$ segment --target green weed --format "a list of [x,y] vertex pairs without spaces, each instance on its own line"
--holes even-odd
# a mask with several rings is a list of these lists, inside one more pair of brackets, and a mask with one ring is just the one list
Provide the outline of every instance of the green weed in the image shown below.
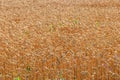
[[15,80],[21,80],[19,76],[15,78],[13,79]]

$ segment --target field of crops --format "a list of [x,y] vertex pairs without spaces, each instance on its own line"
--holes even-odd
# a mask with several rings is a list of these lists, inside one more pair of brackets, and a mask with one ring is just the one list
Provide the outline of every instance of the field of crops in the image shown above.
[[120,0],[0,0],[0,80],[120,80]]

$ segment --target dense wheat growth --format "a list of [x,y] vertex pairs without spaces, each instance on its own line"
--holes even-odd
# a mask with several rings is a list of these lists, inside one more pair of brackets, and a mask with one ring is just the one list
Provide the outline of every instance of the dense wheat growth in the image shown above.
[[120,0],[0,0],[0,80],[120,80]]

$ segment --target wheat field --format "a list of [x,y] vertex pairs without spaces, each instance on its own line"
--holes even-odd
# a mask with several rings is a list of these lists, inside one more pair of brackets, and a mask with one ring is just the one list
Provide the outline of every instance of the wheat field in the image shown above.
[[120,80],[120,0],[0,0],[0,80]]

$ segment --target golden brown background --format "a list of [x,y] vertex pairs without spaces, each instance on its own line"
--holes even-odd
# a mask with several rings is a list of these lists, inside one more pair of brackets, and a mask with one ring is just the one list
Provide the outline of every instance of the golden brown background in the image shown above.
[[120,80],[120,0],[0,0],[0,80],[12,80],[17,77],[19,77],[23,80]]

